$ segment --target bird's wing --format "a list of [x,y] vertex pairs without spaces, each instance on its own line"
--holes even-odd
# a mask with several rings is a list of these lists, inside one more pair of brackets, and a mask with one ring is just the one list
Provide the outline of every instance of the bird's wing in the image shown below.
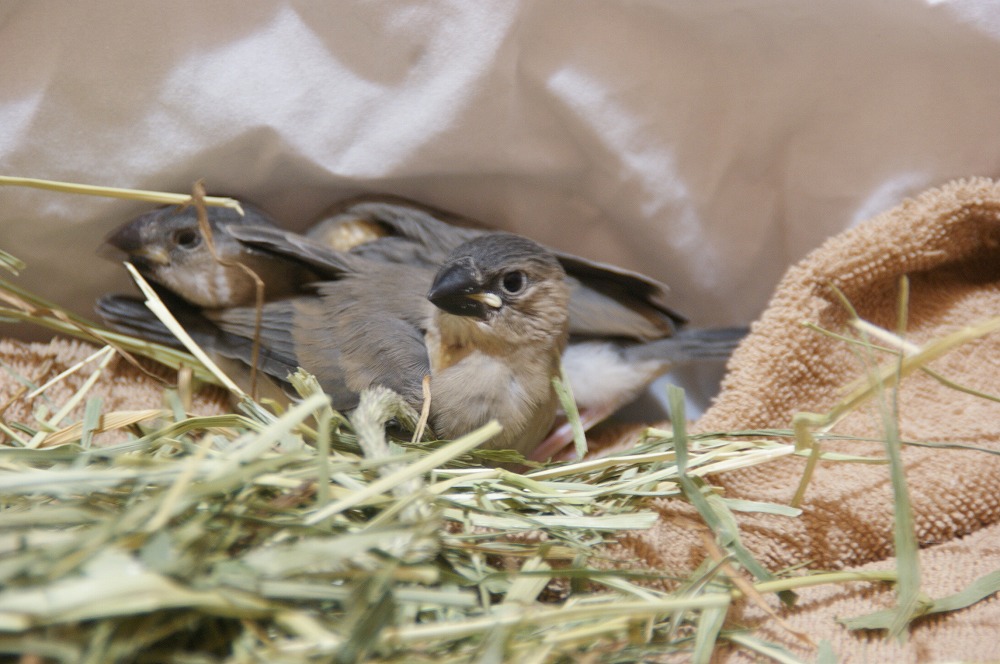
[[[570,333],[576,337],[592,338],[613,336],[644,341],[670,336],[687,320],[668,305],[667,286],[641,273],[551,249],[566,270],[572,290],[570,305]],[[438,266],[455,247],[489,230],[487,226],[470,219],[397,197],[389,196],[365,196],[345,202],[321,224],[326,228],[310,230],[319,236],[339,226],[361,222],[373,225],[371,234],[363,233],[351,253],[378,260]]]
[[[253,351],[253,328],[251,323],[250,333],[245,335],[233,333],[221,328],[189,305],[163,289],[156,289],[174,316],[193,340],[211,356],[217,355],[250,364]],[[141,299],[123,295],[105,295],[98,300],[95,307],[97,312],[106,323],[115,330],[169,346],[180,347],[180,343],[169,330],[145,305]],[[268,329],[278,327],[265,320],[258,357],[258,367],[265,373],[283,382],[287,380],[287,375],[298,367],[293,356],[287,353],[287,345],[265,343],[264,338]]]
[[616,336],[644,341],[673,335],[688,320],[667,304],[668,286],[645,275],[615,266],[556,251],[554,252],[566,271],[571,283],[570,318],[570,331],[572,335],[584,337]]
[[95,311],[109,327],[119,332],[169,346],[177,347],[179,343],[175,336],[168,329],[145,305],[141,299],[131,296],[111,294],[107,294],[100,297],[95,304]]
[[[403,264],[371,263],[371,273],[352,275],[341,280],[318,284],[315,299],[299,299],[296,320],[296,349],[305,369],[311,370],[311,363],[325,363],[316,367],[326,373],[338,368],[349,388],[358,391],[376,385],[384,385],[399,393],[415,408],[422,402],[422,379],[431,372],[424,335],[433,314],[433,306],[426,298],[434,273],[428,268]],[[327,366],[331,359],[335,357],[336,367]]]
[[[314,283],[315,293],[264,304],[259,335],[261,347],[288,360],[292,370],[298,366],[315,375],[338,409],[352,408],[357,402],[357,392],[375,385],[384,385],[396,391],[416,407],[422,400],[421,379],[430,371],[424,336],[431,306],[425,297],[434,273],[425,268],[368,261],[355,257],[349,271],[343,270],[336,279]],[[229,336],[246,341],[254,336],[256,311],[253,307],[237,307],[203,312],[205,316]],[[243,361],[249,362],[249,355],[243,354]],[[278,377],[285,380],[287,370]]]
[[258,368],[283,383],[300,366],[316,376],[324,390],[331,398],[333,407],[340,410],[350,409],[357,405],[358,393],[348,387],[339,363],[340,356],[332,329],[327,328],[322,336],[331,341],[322,354],[310,353],[298,344],[297,328],[310,319],[299,314],[303,307],[318,301],[316,296],[304,296],[265,304],[261,310],[260,325],[258,329],[256,308],[248,306],[206,311],[204,315],[215,325],[220,337],[215,340],[215,345],[221,355],[251,364],[255,334],[259,333]]
[[231,227],[229,231],[230,235],[245,245],[270,253],[300,264],[313,270],[320,278],[335,279],[345,274],[362,270],[363,266],[358,263],[358,258],[344,252],[337,251],[309,238],[290,231],[262,226],[247,226],[243,227]]

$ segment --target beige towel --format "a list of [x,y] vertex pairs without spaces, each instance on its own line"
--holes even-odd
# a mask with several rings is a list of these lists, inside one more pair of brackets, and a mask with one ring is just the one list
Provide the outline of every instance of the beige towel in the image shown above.
[[[38,398],[28,400],[22,397],[31,389],[44,384],[92,356],[99,348],[80,341],[56,338],[47,343],[27,343],[9,339],[0,339],[0,421],[23,423],[33,427],[39,426],[38,417],[51,424],[52,416],[82,387],[97,367],[97,361],[88,362],[78,370],[57,381]],[[81,422],[88,398],[101,398],[102,413],[163,408],[163,386],[121,358],[116,358],[87,392],[85,398],[60,422],[53,425],[56,429]],[[219,388],[202,389],[192,397],[192,414],[208,415],[231,412],[227,395]],[[97,434],[97,444],[110,444],[124,440],[125,434],[121,430]],[[149,363],[150,372],[167,375],[171,381],[176,379],[169,370]],[[0,444],[10,443],[0,431]]]
[[[802,325],[807,320],[833,331],[843,331],[849,315],[833,294],[830,283],[843,291],[864,319],[895,330],[899,276],[911,278],[907,339],[917,344],[1000,315],[1000,184],[977,178],[932,190],[826,242],[786,274],[768,308],[732,358],[720,397],[694,428],[701,432],[790,427],[793,414],[802,411],[827,412],[839,400],[841,388],[865,373],[853,350],[842,342],[818,334]],[[893,556],[893,507],[888,469],[885,465],[821,462],[808,490],[801,518],[738,514],[744,544],[772,571],[806,562],[815,570],[854,567]],[[1000,568],[1000,498],[1000,457],[976,451],[906,447],[903,452],[920,545],[936,547],[924,552],[925,589],[933,595],[953,593],[980,574]],[[806,592],[793,621],[823,638],[830,638],[843,661],[925,661],[921,653],[952,659],[1000,659],[1000,613],[995,602],[917,628],[919,635],[906,647],[881,642],[875,647],[833,623],[834,617],[855,615],[888,605],[892,594],[824,589]],[[901,435],[905,440],[962,443],[1000,451],[1000,403],[954,391],[920,372],[902,381],[899,397]],[[662,501],[656,505],[663,517],[656,528],[623,542],[616,553],[625,559],[644,558],[654,566],[681,573],[706,557],[698,535],[681,516],[690,516],[691,510],[679,501]],[[1000,396],[1000,332],[960,347],[929,365],[957,383]],[[787,503],[797,487],[806,461],[795,457],[714,478],[730,497]],[[848,417],[834,431],[861,436],[882,436],[880,413],[870,406]],[[880,443],[840,442],[822,444],[825,450],[882,457]],[[806,651],[785,633],[784,643],[806,656]],[[991,536],[961,539],[988,526]],[[979,636],[970,640],[970,620]]]

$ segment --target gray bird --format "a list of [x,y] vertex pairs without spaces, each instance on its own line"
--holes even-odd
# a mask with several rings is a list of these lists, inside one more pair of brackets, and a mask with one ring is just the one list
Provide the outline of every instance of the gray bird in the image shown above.
[[[566,271],[571,296],[569,306],[569,342],[561,361],[580,413],[581,423],[586,431],[638,397],[658,377],[680,365],[701,361],[726,359],[747,332],[747,327],[687,328],[685,318],[667,305],[667,286],[649,277],[615,266],[551,249]],[[379,195],[358,197],[337,204],[306,233],[323,243],[376,259],[433,265],[457,245],[490,231],[479,222],[399,197]],[[573,439],[571,428],[564,422],[532,456],[540,460],[552,457]]]
[[194,207],[163,206],[131,220],[104,238],[107,244],[125,253],[130,261],[146,278],[163,286],[197,307],[218,308],[250,304],[256,301],[256,281],[239,263],[253,271],[264,283],[266,299],[277,299],[298,292],[303,284],[316,277],[299,263],[238,241],[227,231],[232,227],[277,227],[269,217],[254,206],[243,204],[244,216],[232,209],[220,207],[208,208],[208,221],[212,243],[207,241],[199,225]]
[[[419,411],[423,401],[422,380],[430,375],[430,425],[438,435],[453,439],[497,418],[504,430],[486,446],[530,453],[551,428],[559,404],[552,385],[567,338],[569,294],[563,268],[551,253],[529,239],[505,233],[484,234],[455,247],[437,267],[387,262],[333,250],[295,234],[261,226],[230,225],[226,232],[247,246],[297,264],[318,276],[299,295],[267,302],[262,311],[260,369],[282,381],[300,366],[316,376],[339,410],[354,408],[360,391],[378,384],[393,389]],[[199,343],[205,342],[217,353],[248,362],[256,312],[252,305],[194,310],[180,306],[181,320]],[[117,327],[157,326],[142,314],[140,302],[117,295],[100,299],[97,310]]]
[[[640,395],[654,379],[678,365],[701,360],[726,358],[746,332],[746,328],[693,329],[684,327],[686,319],[667,305],[666,286],[642,274],[549,249],[565,270],[569,294],[569,343],[561,359],[586,430]],[[406,265],[435,271],[459,245],[491,232],[476,221],[396,197],[369,196],[340,203],[308,232],[309,237],[337,251],[385,265]],[[243,227],[275,227],[259,210],[249,222],[220,208],[208,208],[217,246],[224,246],[230,259],[252,258],[265,281],[278,284],[268,299],[281,298],[296,285],[303,288],[325,270],[300,254],[290,258],[288,251],[271,251],[235,237]],[[158,248],[159,253],[186,255],[192,253],[190,247],[175,247],[178,238],[186,238],[169,225],[157,232],[156,217],[153,212],[128,223],[108,240],[128,255],[144,274],[145,242]],[[198,266],[183,278],[171,277],[169,267],[148,276],[189,301],[206,306],[195,294],[213,284],[246,277],[215,261],[202,242],[187,261]],[[538,459],[549,458],[572,439],[571,428],[563,423],[534,455]],[[104,301],[102,315],[110,322],[128,323],[138,312],[123,315]],[[169,216],[174,224],[198,231],[194,213]],[[210,306],[229,307],[246,304],[247,300],[216,298]],[[265,354],[259,362],[263,370],[277,376],[273,361]],[[190,315],[186,325],[212,330],[212,325]],[[145,336],[167,342],[155,336],[156,320],[147,322]],[[235,339],[227,339],[222,347],[231,347]],[[314,372],[329,383],[330,375]],[[335,362],[322,371],[336,371]],[[292,244],[293,233],[282,236]],[[185,265],[177,260],[175,270]],[[165,328],[160,335],[170,338]]]

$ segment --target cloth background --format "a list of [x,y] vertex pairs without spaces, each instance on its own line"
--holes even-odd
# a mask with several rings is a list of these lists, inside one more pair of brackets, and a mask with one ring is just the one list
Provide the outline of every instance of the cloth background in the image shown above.
[[[672,285],[675,306],[699,324],[747,323],[758,316],[784,270],[827,237],[926,188],[960,176],[1000,174],[1000,3],[847,0],[837,3],[714,1],[541,0],[277,2],[150,2],[33,0],[0,4],[0,174],[184,192],[200,177],[210,190],[255,201],[290,227],[302,228],[333,200],[365,191],[402,194],[515,230],[572,252],[638,269]],[[0,246],[29,262],[22,284],[86,314],[98,293],[128,286],[121,266],[93,257],[103,235],[148,205],[2,187],[0,194]]]

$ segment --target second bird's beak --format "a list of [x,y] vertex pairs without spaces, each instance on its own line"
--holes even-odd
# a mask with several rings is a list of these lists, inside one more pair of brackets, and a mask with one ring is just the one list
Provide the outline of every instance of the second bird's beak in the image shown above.
[[491,311],[498,309],[502,304],[500,297],[494,293],[484,290],[481,274],[471,261],[465,260],[446,265],[437,274],[427,297],[435,306],[452,315],[471,317],[486,321]]
[[109,245],[127,254],[131,262],[136,263],[138,268],[143,264],[148,266],[159,265],[166,265],[170,263],[169,253],[162,247],[157,244],[146,244],[144,238],[136,224],[127,224],[106,237],[105,242]]

